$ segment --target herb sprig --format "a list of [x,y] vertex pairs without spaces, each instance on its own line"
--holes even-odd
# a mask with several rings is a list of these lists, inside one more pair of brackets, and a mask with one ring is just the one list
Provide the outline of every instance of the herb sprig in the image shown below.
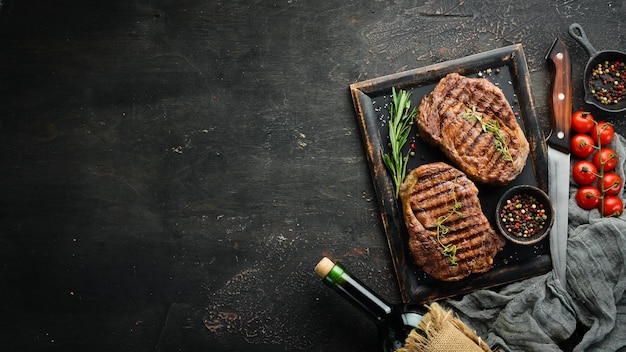
[[389,119],[389,133],[390,153],[386,153],[382,155],[383,161],[391,173],[395,186],[395,194],[397,199],[400,187],[405,177],[408,161],[408,154],[403,156],[402,149],[407,141],[415,117],[417,113],[417,109],[410,110],[411,105],[410,98],[411,92],[400,89],[398,92],[392,87],[392,103],[389,107],[390,116]]
[[462,203],[457,201],[456,198],[455,188],[456,184],[456,178],[452,186],[450,191],[452,194],[454,201],[453,205],[452,205],[448,214],[438,217],[436,224],[436,239],[438,243],[442,249],[441,251],[444,256],[449,258],[450,264],[454,266],[458,264],[456,259],[456,255],[457,251],[460,247],[452,244],[444,244],[441,239],[447,235],[449,231],[449,227],[445,223],[454,215],[461,217],[465,216],[460,210],[462,207]]
[[476,111],[476,106],[472,105],[471,111],[468,107],[462,114],[462,117],[466,118],[471,122],[478,121],[481,125],[482,131],[486,133],[492,133],[495,139],[494,144],[497,151],[501,153],[504,160],[512,162],[513,161],[504,137],[502,135],[501,131],[500,126],[497,120],[484,121],[483,116]]

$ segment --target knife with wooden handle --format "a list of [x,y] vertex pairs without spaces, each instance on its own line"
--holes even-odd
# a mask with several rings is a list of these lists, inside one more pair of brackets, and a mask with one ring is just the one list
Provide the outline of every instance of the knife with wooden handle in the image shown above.
[[572,108],[572,89],[571,62],[567,47],[563,41],[557,38],[552,45],[545,59],[550,61],[554,69],[551,93],[549,97],[552,126],[552,130],[547,140],[548,148],[548,194],[555,209],[555,215],[554,224],[550,233],[550,249],[554,272],[565,288],[566,286],[566,262],[568,231],[568,214],[570,167],[570,132]]

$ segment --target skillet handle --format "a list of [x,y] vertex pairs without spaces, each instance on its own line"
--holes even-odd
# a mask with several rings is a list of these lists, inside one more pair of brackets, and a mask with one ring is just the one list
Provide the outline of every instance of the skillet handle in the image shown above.
[[597,50],[592,46],[587,37],[581,25],[577,23],[572,23],[569,27],[569,31],[570,35],[582,45],[585,49],[590,57],[594,57],[597,53]]

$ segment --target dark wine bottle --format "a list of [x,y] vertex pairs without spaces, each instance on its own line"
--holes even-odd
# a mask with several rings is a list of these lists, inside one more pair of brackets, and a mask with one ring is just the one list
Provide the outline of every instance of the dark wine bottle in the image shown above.
[[315,266],[315,272],[321,277],[324,284],[333,289],[372,320],[377,325],[383,351],[394,351],[403,346],[410,331],[416,327],[426,313],[426,309],[423,305],[405,304],[391,305],[353,276],[339,263],[336,263],[325,257]]

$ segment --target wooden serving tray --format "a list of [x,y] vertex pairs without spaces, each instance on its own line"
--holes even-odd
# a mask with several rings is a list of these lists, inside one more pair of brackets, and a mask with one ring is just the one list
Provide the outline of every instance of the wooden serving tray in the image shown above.
[[[483,211],[495,229],[495,208],[500,195],[510,187],[521,184],[535,185],[545,191],[547,187],[547,150],[543,134],[536,116],[531,94],[529,74],[521,44],[517,44],[462,58],[360,82],[349,85],[358,120],[389,246],[403,301],[422,303],[471,292],[479,289],[497,286],[548,272],[552,268],[548,237],[534,245],[524,246],[507,241],[503,250],[496,256],[494,266],[488,273],[475,274],[457,282],[443,282],[426,275],[414,262],[408,247],[408,235],[402,215],[400,201],[395,198],[393,182],[381,156],[388,151],[388,121],[392,87],[411,91],[412,107],[418,107],[423,96],[429,94],[440,79],[452,71],[468,77],[481,77],[488,79],[501,88],[508,100],[530,144],[530,153],[524,170],[513,182],[503,187],[477,185]],[[415,155],[409,158],[408,171],[422,164],[438,161],[450,162],[439,150],[421,141],[414,125],[406,149],[413,142]]]

